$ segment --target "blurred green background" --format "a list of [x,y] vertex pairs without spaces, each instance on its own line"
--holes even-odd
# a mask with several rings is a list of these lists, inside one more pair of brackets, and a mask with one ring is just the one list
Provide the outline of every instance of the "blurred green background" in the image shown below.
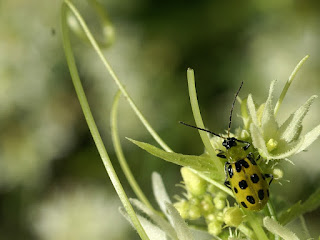
[[[269,1],[190,1],[106,0],[101,2],[107,11],[114,25],[116,34],[115,44],[103,52],[135,102],[151,124],[173,150],[187,154],[202,154],[203,147],[197,132],[179,125],[179,120],[194,124],[187,92],[186,70],[189,66],[195,70],[198,96],[203,118],[207,127],[216,132],[223,132],[227,127],[230,106],[235,92],[243,79],[244,85],[239,97],[244,97],[251,93],[259,104],[265,101],[270,81],[278,79],[278,94],[295,66],[307,53],[311,56],[300,72],[292,85],[280,111],[280,121],[308,99],[311,95],[320,93],[320,1],[273,0]],[[89,132],[72,85],[62,46],[60,27],[60,1],[2,0],[0,4],[0,219],[0,239],[41,239],[45,240],[84,239],[138,239],[137,235],[117,210],[121,205],[105,171]],[[129,197],[134,197],[117,163],[110,136],[109,116],[112,99],[117,89],[95,53],[88,44],[74,37],[73,44],[80,73],[92,110],[111,158]],[[161,174],[171,196],[183,191],[174,185],[181,181],[179,167],[149,155],[126,140],[124,136],[155,144],[129,107],[126,101],[121,99],[119,113],[119,129],[125,154],[137,180],[154,204],[150,180],[153,170]],[[275,184],[271,187],[272,197],[293,203],[308,196],[319,185],[320,177],[319,151],[320,143],[319,139],[307,151],[291,159],[296,166],[285,163],[281,165],[285,173],[283,185]],[[100,31],[95,13],[85,1],[74,1],[93,30]],[[320,104],[318,99],[305,120],[305,132],[319,124]],[[320,210],[306,215],[306,221],[313,237],[319,236]],[[233,128],[241,124],[241,119],[234,117]],[[298,223],[291,223],[294,230],[301,235]]]

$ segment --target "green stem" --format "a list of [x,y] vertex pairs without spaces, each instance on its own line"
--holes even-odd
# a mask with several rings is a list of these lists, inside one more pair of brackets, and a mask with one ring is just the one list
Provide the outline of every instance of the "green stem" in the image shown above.
[[256,235],[257,239],[260,240],[269,240],[269,239],[266,234],[264,230],[263,229],[262,224],[259,218],[255,216],[252,212],[248,211],[245,211],[245,212],[248,217],[248,222],[251,227]]
[[234,195],[232,191],[230,190],[232,189],[230,189],[216,181],[208,177],[204,174],[199,171],[197,171],[193,169],[190,168],[190,170],[208,182],[215,186],[229,195],[233,197],[234,197]]
[[[195,121],[197,127],[201,128],[205,128],[203,122],[200,111],[198,103],[196,90],[195,85],[195,78],[193,69],[188,68],[187,73],[188,85],[189,91],[190,101]],[[209,135],[206,132],[199,130],[199,133],[205,147],[208,153],[212,159],[216,159],[216,153],[210,141]],[[223,178],[224,173],[223,172],[223,164],[219,161],[213,161],[213,162],[219,174],[219,177]]]
[[111,129],[112,139],[117,157],[119,161],[121,167],[128,181],[134,192],[141,202],[143,202],[147,207],[155,212],[157,211],[155,211],[145,195],[144,194],[136,181],[128,165],[123,152],[122,149],[118,133],[117,121],[117,117],[118,103],[121,95],[121,91],[118,91],[114,98],[113,105],[112,103],[111,117],[110,115]]
[[255,235],[253,231],[249,228],[243,224],[242,224],[238,226],[238,228],[244,235],[248,237],[248,239],[254,239]]
[[96,52],[109,73],[112,78],[119,88],[125,98],[128,102],[131,107],[142,123],[156,141],[164,150],[168,152],[172,152],[172,150],[167,145],[153,129],[146,119],[144,117],[131,98],[128,94],[123,85],[118,78],[108,62],[101,51],[97,43],[80,14],[74,6],[69,0],[65,0],[65,4],[67,4],[70,9],[75,16],[79,23],[89,40],[89,41]]
[[[274,210],[273,204],[272,203],[270,198],[267,204],[267,207],[271,218],[276,221],[278,221],[277,218],[276,214]],[[280,238],[276,233],[275,236],[275,240],[279,240]]]
[[306,55],[296,66],[292,73],[291,74],[282,91],[278,101],[277,101],[274,112],[274,115],[276,115],[285,96],[291,84],[297,73],[302,66],[309,57],[309,55]]
[[64,49],[66,57],[73,83],[76,92],[82,109],[89,128],[97,148],[107,172],[114,187],[121,201],[138,233],[143,240],[149,240],[136,215],[121,184],[113,167],[98,130],[93,117],[85,94],[80,80],[74,57],[71,46],[69,35],[69,31],[67,23],[67,19],[68,7],[75,13],[79,15],[77,11],[74,7],[70,2],[66,0],[62,5],[61,14],[61,18],[62,36]]
[[306,236],[306,239],[311,239],[311,236],[307,226],[303,215],[302,215],[298,218],[300,218],[301,224],[303,229]]

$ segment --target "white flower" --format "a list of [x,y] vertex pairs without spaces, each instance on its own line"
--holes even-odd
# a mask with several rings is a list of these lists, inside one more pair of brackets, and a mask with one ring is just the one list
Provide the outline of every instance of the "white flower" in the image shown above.
[[311,96],[308,100],[293,113],[280,125],[278,123],[275,117],[275,107],[273,95],[275,85],[275,81],[273,81],[270,86],[269,95],[265,103],[263,104],[257,109],[256,108],[251,94],[248,96],[247,105],[249,112],[250,125],[249,129],[254,147],[257,148],[261,156],[268,161],[278,159],[285,159],[304,150],[317,139],[320,134],[320,125],[317,126],[312,130],[303,136],[301,134],[302,126],[302,122],[313,102],[318,97],[315,95]]

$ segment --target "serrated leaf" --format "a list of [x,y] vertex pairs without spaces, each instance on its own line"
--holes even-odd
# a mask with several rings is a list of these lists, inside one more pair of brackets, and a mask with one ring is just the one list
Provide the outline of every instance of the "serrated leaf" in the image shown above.
[[279,236],[285,240],[299,240],[299,238],[292,232],[288,229],[281,225],[276,221],[270,218],[271,217],[266,217],[263,219],[263,223],[266,228],[267,229],[271,232]]
[[127,138],[129,140],[141,148],[153,155],[169,162],[171,162],[181,166],[189,167],[198,171],[211,173],[214,179],[215,174],[213,173],[217,173],[217,171],[210,157],[201,156],[187,155],[171,152],[167,152],[152,145],[147,143],[141,142]]
[[167,221],[162,217],[158,214],[156,213],[141,202],[139,200],[135,199],[130,199],[130,202],[138,209],[147,215],[150,219],[153,222],[169,236],[172,240],[176,240],[177,238],[174,228],[170,225],[168,221]]
[[174,228],[175,229],[179,240],[193,240],[193,236],[192,236],[191,232],[186,223],[182,218],[179,213],[173,205],[169,203],[166,203],[167,210],[172,220],[172,224]]
[[161,175],[156,172],[153,172],[152,175],[152,186],[154,195],[157,202],[162,212],[166,215],[172,225],[172,223],[170,217],[167,212],[166,209],[166,203],[171,203],[171,201],[166,191],[164,184],[162,180]]
[[304,213],[310,212],[320,207],[320,188],[318,188],[314,193],[310,195],[308,199],[302,203],[300,201],[281,213],[279,218],[279,222],[284,225],[290,222],[301,215],[306,214]]
[[286,141],[286,142],[290,142],[294,140],[298,137],[302,127],[302,121],[306,115],[309,110],[310,107],[313,102],[317,97],[316,95],[313,95],[298,109],[289,117],[279,129],[280,137]]
[[[150,240],[167,240],[166,233],[162,230],[147,219],[139,215],[137,215],[138,218],[142,226]],[[134,227],[126,211],[122,208],[120,208],[120,213],[125,217],[127,221],[129,221],[132,226]]]
[[208,240],[212,240],[212,235],[211,235],[206,231],[195,229],[190,229],[194,239]]

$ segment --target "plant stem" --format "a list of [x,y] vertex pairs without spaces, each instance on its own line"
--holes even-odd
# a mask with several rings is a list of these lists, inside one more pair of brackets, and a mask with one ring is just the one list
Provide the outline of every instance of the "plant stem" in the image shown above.
[[62,32],[63,44],[69,69],[76,92],[82,109],[89,128],[99,153],[107,172],[114,187],[121,201],[138,233],[143,240],[149,240],[149,239],[141,225],[133,209],[113,167],[98,130],[91,112],[87,99],[80,80],[74,57],[71,46],[69,35],[69,31],[67,23],[67,16],[68,6],[74,13],[78,14],[77,10],[74,7],[69,1],[65,0],[62,5],[61,14],[61,20]]
[[262,227],[262,224],[259,218],[256,217],[253,213],[249,211],[245,211],[245,212],[248,217],[248,222],[255,233],[258,240],[269,240],[269,239],[266,234]]
[[[197,95],[195,85],[195,78],[193,69],[188,68],[187,73],[188,85],[189,91],[190,101],[194,118],[195,120],[196,126],[200,128],[205,128],[203,122],[201,115],[197,98]],[[210,141],[209,135],[206,132],[199,130],[199,133],[203,143],[211,158],[214,159],[216,158],[216,153]],[[223,178],[224,173],[223,172],[223,164],[218,160],[214,161],[213,159],[213,162],[219,174],[219,177]]]
[[[271,200],[270,198],[267,204],[267,207],[270,215],[273,220],[278,221],[277,218],[277,217],[274,210],[273,205],[271,201]],[[275,235],[275,240],[279,240],[280,239],[278,235],[276,233]]]
[[277,102],[274,111],[274,115],[276,115],[285,96],[291,84],[297,73],[302,66],[309,57],[309,55],[306,55],[296,66],[292,73],[291,74],[282,91],[278,101]]
[[301,224],[303,229],[306,236],[306,239],[311,239],[311,236],[306,224],[305,220],[302,214],[299,218],[300,218]]
[[96,52],[109,73],[112,78],[119,88],[133,110],[145,127],[149,132],[152,136],[164,150],[168,152],[172,152],[172,150],[167,145],[153,129],[146,119],[144,117],[131,98],[118,78],[108,62],[104,56],[97,43],[89,29],[81,16],[74,6],[69,0],[65,0],[65,2],[68,6],[79,22],[79,23],[89,40],[92,46]]
[[233,197],[234,197],[234,195],[232,191],[230,189],[214,180],[208,177],[204,174],[199,171],[197,171],[193,169],[190,168],[190,170],[208,182],[215,186],[221,190],[225,192],[229,195]]
[[238,226],[238,229],[246,236],[250,239],[254,239],[254,235],[255,236],[253,231],[243,224],[242,224]]
[[141,202],[143,202],[147,207],[155,212],[156,212],[142,191],[135,179],[128,165],[123,152],[122,149],[118,133],[117,120],[117,116],[118,104],[121,93],[122,92],[118,91],[114,98],[114,100],[112,106],[111,114],[110,118],[111,126],[111,130],[112,138],[116,154],[119,161],[121,167],[130,185],[134,192]]

